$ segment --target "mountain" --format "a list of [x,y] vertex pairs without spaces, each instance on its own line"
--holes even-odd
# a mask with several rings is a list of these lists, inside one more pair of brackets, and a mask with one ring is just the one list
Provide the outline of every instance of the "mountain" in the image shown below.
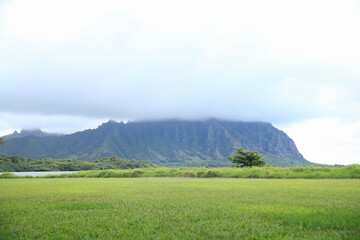
[[59,136],[62,134],[53,134],[44,132],[39,129],[31,129],[33,130],[22,129],[19,134],[18,131],[15,131],[11,134],[4,136],[6,139],[7,140],[13,139],[16,138],[20,138],[30,136],[42,137],[53,136]]
[[267,164],[276,164],[280,166],[311,165],[299,152],[294,142],[283,132],[273,127],[270,123],[225,121],[210,119],[205,121],[182,121],[178,120],[131,122],[126,123],[110,121],[101,125],[96,129],[83,131],[68,135],[39,137],[31,136],[10,139],[0,147],[0,153],[8,155],[17,155],[28,158],[74,158],[89,161],[114,155],[125,159],[145,160],[159,165],[180,166],[226,166],[231,163],[226,157],[231,156],[235,151],[233,147],[242,147],[246,149],[259,151],[267,160]]

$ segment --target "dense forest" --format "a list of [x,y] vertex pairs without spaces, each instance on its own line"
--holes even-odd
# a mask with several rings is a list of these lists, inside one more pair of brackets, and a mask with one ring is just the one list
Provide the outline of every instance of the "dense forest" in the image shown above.
[[79,160],[71,159],[53,159],[49,158],[40,160],[26,159],[22,157],[16,156],[10,156],[0,155],[0,171],[13,172],[41,171],[70,171],[93,170],[120,169],[148,168],[156,167],[156,165],[146,161],[132,160],[127,160],[115,157],[108,157],[97,160],[93,162],[88,162]]

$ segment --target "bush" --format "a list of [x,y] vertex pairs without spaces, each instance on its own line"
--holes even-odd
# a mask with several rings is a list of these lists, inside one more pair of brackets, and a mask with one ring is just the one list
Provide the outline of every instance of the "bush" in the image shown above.
[[17,176],[11,173],[7,172],[0,174],[0,178],[17,178],[20,176]]
[[215,171],[210,171],[210,170],[206,172],[206,177],[209,178],[219,177],[220,174],[219,173]]

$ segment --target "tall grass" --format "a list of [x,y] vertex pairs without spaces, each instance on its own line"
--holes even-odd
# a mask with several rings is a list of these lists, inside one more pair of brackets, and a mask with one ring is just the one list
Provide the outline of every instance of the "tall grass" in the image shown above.
[[142,169],[120,170],[89,171],[85,171],[69,174],[46,176],[43,177],[86,177],[119,178],[153,177],[182,177],[205,178],[213,178],[217,177],[222,178],[278,178],[293,179],[297,178],[316,179],[323,179],[328,178],[333,179],[337,179],[360,178],[360,165],[351,165],[344,167],[293,167],[285,168],[269,166],[265,167],[239,168],[198,168],[194,167],[166,168],[148,168]]
[[[123,170],[111,170],[89,171],[81,171],[76,173],[55,175],[40,176],[43,178],[125,178],[148,177],[182,177],[205,178],[264,178],[287,179],[305,178],[306,179],[343,179],[360,178],[360,165],[349,165],[351,166],[339,167],[290,167],[286,168],[270,166],[263,167],[241,168],[233,168],[229,167],[223,168],[202,168],[190,167],[168,168],[147,168]],[[1,174],[0,178],[13,178],[18,177],[8,173]]]

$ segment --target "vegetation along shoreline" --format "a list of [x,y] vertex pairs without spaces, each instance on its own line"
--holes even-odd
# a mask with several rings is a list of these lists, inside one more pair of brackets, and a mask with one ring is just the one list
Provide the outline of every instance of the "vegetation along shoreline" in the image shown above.
[[178,177],[201,178],[257,178],[280,179],[360,179],[360,165],[348,165],[350,166],[338,167],[289,167],[285,168],[272,166],[235,168],[230,167],[220,168],[194,167],[188,167],[170,168],[166,167],[126,169],[120,170],[111,169],[105,170],[95,170],[81,171],[73,173],[68,173],[56,175],[34,176],[16,176],[13,174],[7,172],[0,175],[0,178],[128,178],[151,177]]

